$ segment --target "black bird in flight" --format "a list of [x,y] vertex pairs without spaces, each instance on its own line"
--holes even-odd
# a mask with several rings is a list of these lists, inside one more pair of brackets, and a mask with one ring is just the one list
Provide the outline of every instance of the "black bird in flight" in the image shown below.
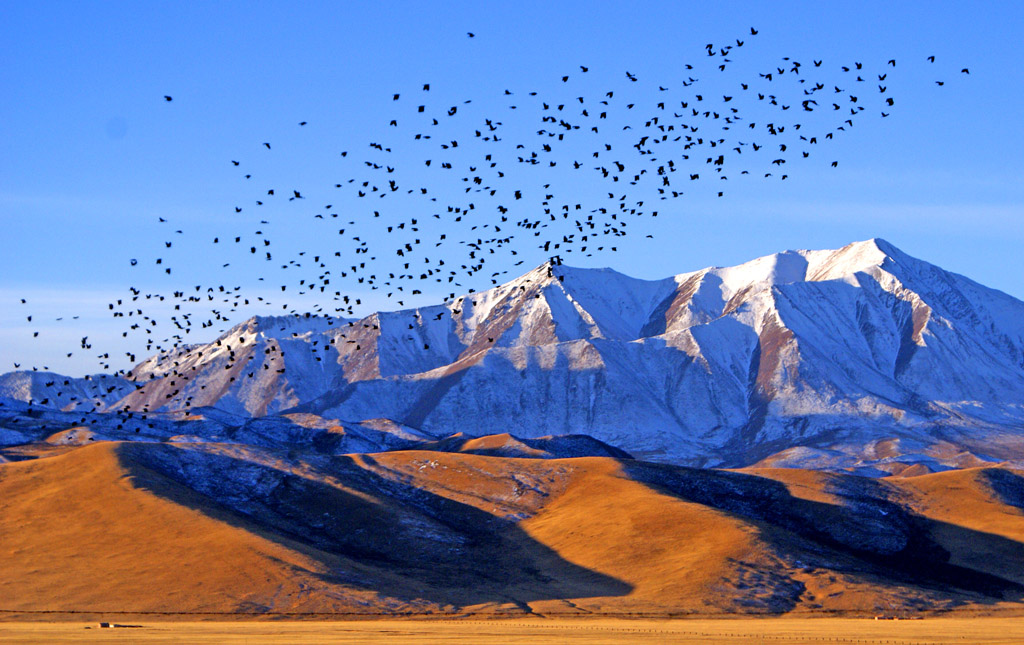
[[[658,162],[653,155],[654,151],[651,144],[661,144],[666,151],[672,142],[678,143],[683,152],[695,153],[703,147],[729,149],[732,143],[739,143],[733,149],[737,155],[744,154],[749,150],[754,153],[761,149],[770,149],[767,141],[762,140],[754,134],[766,128],[765,136],[779,137],[778,149],[784,154],[771,164],[781,166],[790,160],[785,157],[787,146],[795,142],[786,141],[783,137],[790,133],[809,144],[818,144],[818,139],[827,140],[832,139],[834,134],[846,130],[846,126],[833,127],[833,131],[810,132],[809,123],[805,124],[802,132],[795,133],[801,129],[801,124],[789,122],[782,123],[765,115],[765,123],[755,124],[753,119],[748,120],[747,124],[755,140],[744,142],[726,141],[724,132],[736,127],[733,122],[739,122],[742,109],[738,95],[718,94],[717,102],[726,107],[715,110],[710,95],[695,95],[691,98],[686,96],[680,103],[684,113],[674,114],[675,122],[667,121],[666,102],[650,97],[652,105],[646,106],[647,110],[653,107],[663,111],[656,116],[638,116],[640,122],[624,120],[615,123],[617,115],[612,92],[607,92],[600,103],[605,106],[595,113],[592,106],[587,105],[588,110],[582,110],[581,118],[609,119],[600,123],[613,123],[624,131],[643,128],[647,131],[639,136],[633,146],[641,157],[634,158],[634,162],[646,159],[653,163],[658,172],[647,175],[657,177],[657,183],[664,187],[656,189],[661,199],[678,198],[683,193],[672,189],[672,174],[678,170],[673,161],[665,163]],[[577,231],[584,234],[580,236],[581,245],[573,248],[577,243],[573,235],[554,234],[556,215],[560,215],[560,219],[568,219],[571,205],[567,203],[561,204],[555,202],[556,197],[549,184],[544,184],[544,200],[541,205],[544,209],[544,223],[539,219],[525,219],[514,224],[518,227],[530,231],[542,244],[538,244],[538,248],[551,249],[558,249],[563,252],[579,251],[590,257],[586,245],[589,236],[597,235],[603,223],[606,230],[600,234],[619,236],[625,235],[624,225],[616,221],[616,211],[620,216],[628,213],[632,215],[649,214],[656,217],[656,212],[646,213],[640,210],[643,206],[642,200],[627,206],[627,200],[633,200],[633,195],[619,191],[607,193],[609,199],[614,201],[613,208],[587,208],[590,212],[586,218],[575,222]],[[521,151],[508,160],[524,164],[539,165],[542,159],[541,154],[554,155],[559,154],[559,146],[569,146],[562,149],[562,153],[574,153],[573,157],[563,157],[567,161],[573,161],[573,170],[583,173],[588,171],[587,164],[575,160],[575,153],[591,155],[596,160],[613,149],[609,144],[597,145],[592,149],[582,149],[578,150],[573,148],[574,131],[578,130],[582,132],[588,130],[569,116],[569,111],[562,111],[566,106],[550,100],[544,101],[542,97],[538,99],[545,112],[536,114],[545,125],[540,129],[532,131],[544,139],[535,147],[525,140],[515,141],[517,150]],[[493,197],[499,191],[512,198],[512,202],[519,203],[530,200],[532,196],[528,186],[505,186],[503,190],[499,185],[493,183],[506,176],[499,164],[504,160],[496,153],[493,159],[489,152],[481,159],[472,161],[468,168],[470,174],[466,174],[460,179],[467,184],[467,192],[481,193],[481,199],[486,200],[486,195]],[[350,175],[332,182],[335,188],[344,189],[351,184],[356,194],[351,196],[384,198],[398,191],[399,180],[401,169],[392,161],[384,164],[380,158],[374,159],[359,159],[356,163],[363,162],[368,172],[388,173],[384,184],[368,176],[357,177]],[[459,242],[470,246],[469,258],[474,262],[462,266],[463,273],[469,276],[483,272],[485,251],[489,255],[504,247],[508,248],[513,244],[511,235],[503,233],[504,237],[485,238],[474,233],[472,237]],[[425,258],[421,258],[425,264],[425,273],[411,269],[409,262],[404,262],[405,273],[397,276],[391,274],[389,279],[413,281],[419,276],[420,281],[435,280],[439,283],[446,279],[450,284],[458,277],[456,270],[441,269],[445,262],[431,262]],[[630,168],[629,176],[625,176],[625,169],[631,165],[625,157],[622,161],[606,162],[591,169],[610,181],[619,182],[622,178],[632,186],[642,185],[642,176],[648,173],[648,168]],[[771,68],[759,77],[772,82],[772,86],[779,87],[784,78],[794,77],[794,82],[805,83],[804,79],[796,76],[801,73],[800,64],[787,58],[783,58],[792,66]],[[440,126],[437,117],[447,112],[454,127],[459,123],[458,109],[454,104],[449,108],[439,108],[440,114],[432,114],[433,110],[430,105],[419,105],[415,102],[406,107],[411,112],[415,109],[424,120],[423,124],[428,126],[432,120],[434,126]],[[807,79],[807,89],[802,90],[803,96],[796,100],[796,105],[802,104],[807,111],[818,104],[811,95],[834,83],[827,83],[827,77],[819,79],[811,78]],[[762,110],[778,109],[785,112],[796,97],[758,93],[759,100],[764,101]],[[494,136],[502,124],[493,118],[485,120],[486,128],[475,130],[477,141],[501,141],[504,137]],[[509,219],[505,216],[513,210],[496,203],[497,209],[501,213],[499,229],[497,218],[492,222],[484,222],[478,219],[472,227],[474,231],[491,228],[496,231],[503,229]],[[449,204],[447,210],[453,222],[460,222],[476,208],[471,201],[469,204],[462,203]],[[716,153],[707,155],[707,161],[716,173],[720,173],[725,167],[738,160],[729,153],[722,155]],[[468,155],[473,152],[474,139],[466,138],[446,138],[452,142],[441,144],[441,150],[466,150]],[[435,157],[428,155],[423,157],[425,165],[432,170],[439,167],[446,170],[452,170],[455,159]],[[414,255],[421,241],[417,238],[415,242],[400,240],[395,250],[398,256],[407,259]],[[710,173],[697,173],[698,167],[685,168],[678,166],[679,178],[688,177],[695,182]],[[388,233],[398,236],[407,229],[407,223],[390,221],[384,225]],[[678,120],[686,118],[692,110],[693,119],[702,117],[709,120],[702,132],[698,134],[697,124],[687,124]],[[634,110],[628,114],[635,114],[645,111],[644,97],[638,97],[635,103],[622,104],[621,109]],[[709,55],[732,56],[737,50],[731,46],[719,47],[708,46]],[[357,279],[361,283],[365,283],[374,289],[382,287],[382,280],[373,274],[365,276],[359,275]],[[399,128],[406,123],[400,114],[383,115],[382,124],[390,122],[390,127]],[[884,111],[894,104],[893,99],[887,96],[887,88],[879,84],[880,106]],[[714,137],[710,136],[702,136],[711,125],[710,120],[721,120],[723,133]],[[359,236],[347,236],[360,246],[353,251],[358,255],[373,253]],[[326,270],[318,277],[318,291],[324,293],[331,270]],[[843,71],[851,71],[855,68],[867,78],[868,65],[852,62]],[[372,270],[369,261],[351,265],[351,275],[364,270]],[[420,193],[425,196],[429,193],[427,187],[418,187],[402,186],[409,194]],[[312,198],[312,194],[306,195],[294,190],[289,200],[297,205],[306,197]],[[852,127],[855,115],[865,108],[859,104],[850,109],[851,118],[843,122]],[[318,221],[339,217],[334,213],[323,212],[315,214],[309,213]],[[824,74],[822,60],[812,59],[814,74]],[[299,269],[304,264],[292,259],[280,268],[285,269]],[[630,71],[626,71],[627,80],[636,87],[640,87],[638,76]],[[389,92],[396,107],[401,105],[399,92],[404,90],[395,87],[395,91]],[[425,142],[431,140],[431,136],[424,131],[415,133],[415,141]],[[299,289],[312,290],[311,279],[297,280]],[[391,148],[378,144],[371,144],[372,148],[382,154],[391,153]],[[568,70],[563,70],[553,78],[567,83],[570,78]],[[698,111],[687,104],[692,100],[708,106],[708,110]],[[245,244],[246,255],[256,255],[258,247],[254,244]],[[558,158],[552,156],[544,161],[554,168],[557,160],[559,167],[563,165]],[[373,217],[387,217],[387,211],[372,210]],[[442,233],[435,241],[438,247],[447,243]],[[877,75],[879,81],[885,81],[885,74],[878,74],[878,70],[869,70],[872,75]],[[697,83],[698,79],[692,77],[682,84],[687,87]],[[614,252],[617,248],[612,246],[607,247],[595,245],[594,251],[600,251],[607,248]],[[739,83],[742,90],[754,89],[752,83]],[[655,83],[650,89],[657,87],[659,92],[666,92],[666,86]],[[262,190],[269,196],[274,196],[276,191],[263,186]],[[242,296],[237,293],[229,297],[233,301],[232,308]],[[590,71],[588,65],[577,65],[582,74]],[[215,311],[214,316],[216,320],[227,321],[226,317]],[[430,83],[421,83],[422,91],[426,92],[430,90]],[[184,302],[188,297],[179,292],[174,297]],[[834,92],[838,95],[848,91],[836,86]],[[576,97],[580,104],[585,104],[587,96]],[[685,161],[691,158],[687,153],[675,162]],[[338,229],[338,235],[345,236],[348,228]],[[411,231],[417,231],[416,220],[411,221]],[[742,47],[745,43],[737,38],[735,48]],[[851,103],[857,104],[857,97],[847,95]],[[320,262],[319,256],[315,261],[322,269],[326,269],[325,264]],[[750,31],[751,36],[757,35],[759,31],[751,26]],[[840,103],[832,103],[834,110],[842,110]],[[610,221],[601,222],[596,218],[610,216]],[[237,214],[245,214],[242,207],[235,206]],[[895,59],[889,59],[887,66],[895,67]],[[751,173],[746,169],[738,169],[743,176]],[[549,220],[552,228],[548,234],[541,231],[549,226]],[[336,258],[343,257],[344,251],[334,252]],[[182,337],[174,337],[174,344],[176,348]],[[443,217],[439,212],[432,216],[440,221]],[[270,239],[263,239],[263,245],[270,247]],[[215,323],[211,320],[203,323],[204,328]],[[726,180],[725,173],[717,175],[717,179]],[[233,236],[236,243],[242,241],[242,236]],[[589,127],[590,132],[597,133],[598,127]],[[777,175],[776,179],[786,179],[789,175]],[[583,210],[580,204],[575,204],[575,210],[579,211]],[[215,244],[220,249],[219,238],[213,238]],[[695,66],[687,64],[684,69],[693,70]],[[526,105],[519,104],[520,112],[525,111]],[[832,161],[831,166],[836,169],[839,161]],[[496,273],[491,278],[492,283],[497,284]],[[342,159],[347,157],[347,152],[339,152]],[[240,161],[231,160],[234,166],[240,166]],[[806,151],[802,151],[804,159],[811,155]],[[469,38],[475,37],[474,32],[466,32]],[[538,92],[528,92],[529,96],[536,97]],[[349,225],[358,227],[357,222],[352,220]],[[403,291],[402,286],[396,285],[396,291]],[[717,62],[731,62],[730,57]],[[307,125],[306,121],[296,122],[301,126]],[[781,86],[776,92],[785,91],[785,86]],[[880,116],[887,117],[889,113],[882,111]],[[265,147],[270,150],[272,144],[264,143]],[[965,68],[960,71],[967,75],[969,70]],[[340,277],[344,278],[348,277],[343,270]],[[558,131],[553,127],[549,124],[558,124]],[[857,75],[855,80],[862,81],[861,75]],[[514,92],[506,91],[506,96],[511,96]],[[419,294],[420,290],[412,290],[412,294]],[[256,201],[257,206],[263,205],[263,201]],[[437,201],[437,197],[427,197],[433,201]],[[271,257],[268,252],[265,258],[270,261]],[[140,258],[138,262],[140,266],[145,262]],[[511,255],[516,255],[516,250],[510,250]],[[715,191],[721,197],[724,191]],[[623,118],[623,114],[619,111],[618,118]],[[134,293],[134,300],[139,297],[138,293]],[[377,260],[372,255],[366,259]],[[341,297],[341,292],[335,292],[336,296]],[[333,207],[329,205],[325,207],[328,211]],[[285,285],[281,284],[281,290],[285,291]],[[254,176],[243,173],[246,178]],[[930,62],[934,62],[934,57],[929,57]],[[514,105],[509,108],[514,110],[518,107]],[[773,177],[770,172],[764,177]],[[520,95],[524,93],[516,90],[516,94]],[[262,220],[260,224],[267,224],[266,220]],[[167,264],[158,260],[156,264]],[[398,300],[398,305],[404,305],[402,301]],[[303,250],[298,256],[306,255]],[[187,327],[189,324],[186,320],[183,324]],[[344,303],[350,302],[345,296]],[[353,152],[353,157],[357,156],[358,152]],[[700,163],[692,159],[690,163]],[[477,214],[484,209],[476,209]],[[137,310],[141,317],[143,311]],[[300,276],[307,279],[312,276]],[[522,259],[515,266],[522,264]],[[628,180],[631,175],[634,181]],[[172,342],[165,339],[161,342]],[[803,88],[795,88],[799,92]],[[384,283],[390,287],[392,283]],[[167,221],[160,217],[161,222]],[[424,349],[430,348],[425,344]],[[534,204],[527,204],[526,208]],[[261,231],[255,233],[263,235]],[[335,279],[332,273],[331,280]],[[358,351],[359,346],[354,345]],[[880,62],[887,59],[881,58]]]
[[171,96],[167,95],[166,94],[163,98],[168,102],[172,101],[173,99]]

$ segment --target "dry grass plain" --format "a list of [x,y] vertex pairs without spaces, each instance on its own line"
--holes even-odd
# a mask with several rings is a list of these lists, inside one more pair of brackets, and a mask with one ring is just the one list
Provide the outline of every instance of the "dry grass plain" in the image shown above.
[[885,621],[845,618],[812,618],[641,620],[609,619],[567,620],[553,619],[489,620],[373,620],[326,622],[168,622],[132,621],[142,628],[99,629],[96,623],[0,623],[0,643],[47,642],[76,643],[309,643],[342,644],[386,642],[409,644],[444,642],[448,644],[471,643],[533,644],[554,642],[592,645],[630,643],[726,643],[738,645],[761,643],[809,644],[832,643],[912,645],[933,645],[943,643],[1018,644],[1024,641],[1024,619],[1012,617],[988,617],[978,618],[942,617],[919,620]]

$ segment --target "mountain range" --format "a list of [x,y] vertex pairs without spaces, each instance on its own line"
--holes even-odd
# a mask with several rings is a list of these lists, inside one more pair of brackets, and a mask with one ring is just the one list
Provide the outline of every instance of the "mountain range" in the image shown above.
[[[373,314],[358,320],[305,316],[251,318],[206,344],[183,346],[140,362],[124,378],[100,375],[79,379],[38,372],[15,372],[0,376],[0,398],[92,418],[95,432],[113,432],[97,420],[114,411],[120,425],[141,424],[134,439],[167,437],[159,429],[170,418],[204,419],[220,436],[242,441],[255,428],[297,428],[288,416],[320,419],[303,425],[350,427],[349,436],[372,434],[379,448],[381,423],[416,441],[436,441],[460,432],[471,437],[507,432],[526,440],[547,436],[584,435],[646,460],[705,467],[795,466],[883,475],[913,466],[930,471],[1024,458],[1024,302],[906,254],[884,240],[874,239],[831,250],[781,252],[729,268],[709,268],[657,280],[638,280],[609,269],[582,269],[547,263],[506,284],[435,306]],[[23,441],[7,423],[4,443]]]

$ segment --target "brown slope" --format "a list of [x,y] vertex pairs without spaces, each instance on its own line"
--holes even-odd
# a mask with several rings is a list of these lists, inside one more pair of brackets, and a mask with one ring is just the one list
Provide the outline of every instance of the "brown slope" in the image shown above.
[[[630,479],[615,459],[596,457],[546,460],[510,459],[478,455],[409,451],[358,457],[367,467],[415,485],[419,489],[501,516],[522,518],[523,543],[537,542],[549,549],[547,568],[563,560],[621,582],[624,593],[608,593],[585,578],[561,581],[563,594],[557,598],[538,598],[528,603],[530,609],[541,613],[576,612],[710,612],[763,610],[778,591],[770,573],[764,575],[764,589],[747,589],[749,604],[741,607],[734,601],[741,595],[734,584],[753,568],[775,569],[777,563],[758,541],[758,528],[710,508],[677,500]],[[496,556],[494,568],[522,566],[527,563]],[[781,601],[790,609],[792,601]],[[480,604],[472,610],[486,609]]]
[[[323,571],[323,555],[268,539],[256,527],[240,523],[212,506],[202,496],[152,473],[126,466],[117,444],[97,443],[51,458],[5,464],[0,469],[0,532],[4,542],[0,557],[0,609],[60,611],[238,611],[270,606],[295,610],[323,609],[325,604],[309,597],[319,584],[315,578]],[[369,594],[354,591],[352,601]]]
[[0,465],[0,533],[6,537],[0,556],[0,609],[31,611],[288,612],[431,612],[465,606],[524,608],[534,600],[591,594],[603,596],[629,593],[627,584],[571,564],[530,538],[511,521],[375,473],[372,456],[331,459],[323,471],[232,446],[99,443],[49,458]]
[[[714,511],[677,502],[618,475],[618,463],[610,459],[518,460],[424,452],[356,456],[350,465],[375,477],[372,488],[351,472],[341,478],[357,493],[403,480],[412,487],[391,494],[412,505],[430,506],[422,499],[449,500],[443,519],[447,525],[476,524],[476,533],[462,531],[472,541],[453,558],[400,539],[410,517],[387,518],[392,501],[378,495],[375,520],[348,504],[347,525],[370,531],[364,543],[348,535],[320,550],[295,537],[300,531],[266,511],[254,522],[153,470],[152,452],[174,455],[179,449],[156,445],[101,443],[50,458],[4,465],[0,482],[3,534],[18,537],[6,542],[0,600],[3,609],[121,611],[250,611],[262,606],[278,611],[356,611],[360,600],[376,611],[415,606],[428,611],[450,603],[480,609],[543,607],[567,612],[577,605],[592,611],[655,610],[691,605],[718,578],[734,569],[727,557],[751,559],[752,537],[748,529]],[[322,581],[326,570],[352,569],[352,559],[362,560],[361,574],[372,587],[411,602],[386,603],[367,590]],[[322,490],[314,501],[300,492],[282,493],[293,514],[315,515],[325,507]],[[481,524],[490,517],[532,517],[541,512],[544,519],[524,521],[522,531],[500,524],[498,537]],[[389,562],[386,553],[372,553],[372,544],[385,541],[398,551]],[[431,571],[429,576],[407,561],[410,553]],[[715,598],[724,608],[732,591],[724,587]],[[680,525],[692,544],[679,549]],[[640,586],[619,582],[615,573],[627,575]],[[401,580],[389,579],[383,569],[398,573]]]
[[[951,553],[952,562],[1024,583],[1024,474],[1010,469],[988,467],[949,471],[908,478],[894,478],[890,480],[907,494],[918,513],[935,520],[934,538]],[[973,529],[966,535],[961,528]]]
[[[626,581],[634,588],[628,598],[616,599],[575,600],[575,604],[588,611],[671,612],[718,612],[736,609],[737,590],[733,582],[747,565],[761,566],[767,571],[775,568],[774,558],[759,544],[757,528],[712,508],[672,498],[624,476],[617,461],[600,458],[582,458],[571,461],[583,463],[568,489],[544,509],[544,513],[523,523],[528,533],[571,561]],[[769,583],[764,590],[751,590],[751,599],[773,593]]]
[[503,433],[480,436],[468,435],[460,432],[435,441],[425,442],[406,448],[408,450],[467,453],[498,457],[543,459],[566,458],[590,456],[630,459],[630,455],[612,446],[586,435],[552,435],[530,439],[517,437],[509,433]]
[[[1020,608],[1024,593],[1024,486],[1024,477],[1008,469],[989,467],[912,477],[868,478],[802,469],[749,468],[741,472],[769,479],[785,485],[795,515],[814,520],[818,540],[836,550],[832,558],[853,555],[868,565],[855,576],[858,584],[842,590],[849,601],[862,604],[873,595],[876,602],[883,598],[876,588],[885,584],[900,597],[889,599],[878,607],[897,607],[926,600],[934,607]],[[849,564],[837,559],[833,571],[849,570]]]
[[[204,444],[98,443],[40,459],[0,465],[0,609],[106,611],[492,611],[677,613],[847,611],[872,612],[1022,604],[1024,585],[1015,583],[1024,567],[1024,525],[1018,481],[984,474],[964,483],[932,476],[886,481],[798,470],[720,471],[689,469],[596,457],[545,460],[420,451],[329,457],[310,454],[290,457],[235,445]],[[963,500],[957,485],[974,496]]]

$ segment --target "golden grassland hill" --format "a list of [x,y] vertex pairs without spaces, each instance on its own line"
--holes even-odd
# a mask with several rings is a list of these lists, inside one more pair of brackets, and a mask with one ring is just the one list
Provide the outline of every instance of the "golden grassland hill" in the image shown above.
[[[879,479],[795,469],[701,470],[609,457],[545,459],[417,450],[339,456],[267,450],[235,444],[110,442],[23,447],[0,467],[0,608],[8,612],[220,612],[256,615],[297,612],[551,615],[628,614],[812,614],[825,612],[900,613],[953,610],[977,612],[1021,607],[1024,595],[1024,475],[1011,469],[987,467],[909,477]],[[479,442],[484,448],[505,445],[500,437]]]

